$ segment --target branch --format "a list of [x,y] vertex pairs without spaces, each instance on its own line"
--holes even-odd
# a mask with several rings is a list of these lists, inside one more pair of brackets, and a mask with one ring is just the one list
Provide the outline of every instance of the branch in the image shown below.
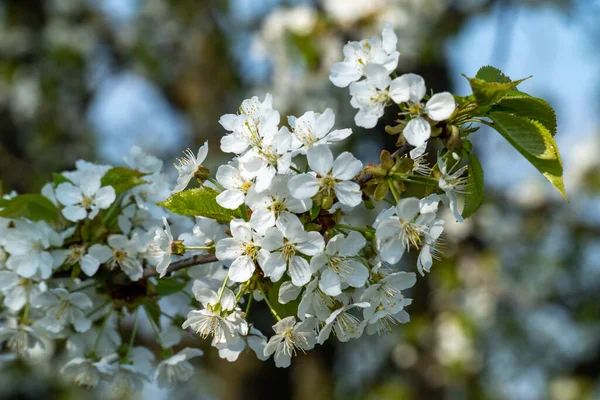
[[[206,264],[218,261],[216,255],[212,254],[206,255],[197,255],[174,262],[169,265],[167,269],[167,273],[171,273],[185,268],[197,265]],[[147,278],[160,275],[154,268],[145,269],[143,277]]]

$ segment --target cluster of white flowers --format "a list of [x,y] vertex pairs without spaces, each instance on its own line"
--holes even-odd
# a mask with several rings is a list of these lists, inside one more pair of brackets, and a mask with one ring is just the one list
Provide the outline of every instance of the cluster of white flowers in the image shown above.
[[[396,156],[392,164],[413,163],[407,171],[386,175],[393,197],[393,207],[382,211],[371,226],[356,227],[346,222],[353,209],[361,213],[372,195],[367,189],[371,173],[348,151],[335,156],[330,146],[352,135],[351,129],[334,129],[335,117],[330,109],[287,118],[288,126],[280,126],[280,117],[268,93],[262,102],[256,97],[243,101],[237,114],[222,115],[220,123],[227,132],[221,139],[221,151],[235,155],[232,161],[217,168],[215,180],[203,164],[208,154],[207,142],[195,154],[188,149],[175,167],[178,173],[176,184],[162,169],[162,162],[135,147],[126,161],[129,168],[105,166],[79,161],[76,170],[62,173],[42,189],[43,201],[36,197],[41,213],[0,219],[0,290],[6,322],[0,328],[0,341],[21,358],[35,350],[57,351],[46,342],[59,339],[66,340],[64,375],[81,386],[94,387],[101,383],[139,390],[144,382],[153,378],[162,388],[190,378],[194,371],[189,359],[202,355],[201,349],[177,347],[184,331],[211,339],[221,357],[233,362],[248,347],[263,361],[272,356],[278,367],[289,367],[292,356],[325,342],[332,334],[341,341],[390,330],[392,326],[410,321],[405,307],[412,303],[404,292],[416,283],[416,273],[400,271],[398,264],[406,251],[419,251],[416,269],[428,272],[438,251],[444,223],[437,215],[440,201],[446,202],[458,217],[455,192],[465,191],[464,169],[456,168],[451,151],[438,156],[438,176],[423,176],[431,171],[422,158],[432,123],[446,119],[454,112],[454,99],[447,93],[433,95],[424,105],[425,87],[422,78],[409,74],[390,80],[398,62],[395,34],[388,25],[381,38],[349,43],[344,49],[345,60],[332,68],[331,79],[337,86],[350,86],[353,106],[360,108],[356,124],[373,127],[389,101],[397,102],[408,121],[403,134],[416,151]],[[438,185],[437,192],[423,198],[403,198],[392,180],[404,177]],[[155,355],[143,346],[136,346],[140,318],[153,331],[163,351],[156,367],[151,366]],[[252,304],[263,303],[276,319],[271,337],[254,325]],[[183,296],[191,290],[195,298],[188,297],[187,317],[169,314],[164,298],[175,294]],[[17,196],[3,203],[32,201],[30,197]],[[200,188],[185,190],[191,182],[198,181]],[[131,326],[126,333],[116,327]]]

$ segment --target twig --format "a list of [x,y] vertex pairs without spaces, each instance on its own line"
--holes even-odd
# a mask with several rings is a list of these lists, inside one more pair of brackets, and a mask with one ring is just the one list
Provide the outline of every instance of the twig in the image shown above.
[[[197,255],[171,263],[167,269],[167,273],[169,273],[192,266],[210,263],[218,261],[216,255],[212,254],[208,254],[206,255]],[[155,269],[151,268],[144,271],[144,278],[147,278],[159,275],[159,273]]]

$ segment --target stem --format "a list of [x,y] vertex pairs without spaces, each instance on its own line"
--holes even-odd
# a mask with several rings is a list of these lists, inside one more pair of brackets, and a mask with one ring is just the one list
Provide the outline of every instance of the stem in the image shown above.
[[96,339],[93,350],[93,353],[95,353],[98,347],[103,334],[108,320],[110,316],[112,313],[113,309],[111,308],[107,314],[105,316],[103,321],[101,325],[101,327]]
[[218,183],[219,182],[214,179],[209,177],[207,177],[207,180],[212,183],[218,188],[222,191],[224,191],[225,190],[223,186]]
[[164,349],[164,345],[160,336],[160,331],[159,333],[158,328],[155,324],[155,322],[150,315],[147,309],[145,309],[145,313],[149,321],[151,327],[155,334],[156,338],[157,341],[161,348]]
[[251,293],[248,299],[248,303],[246,307],[245,313],[247,319],[248,314],[250,310],[250,308],[252,304],[253,299],[253,295]]
[[29,300],[29,293],[27,293],[27,302],[26,302],[24,310],[23,315],[20,322],[22,324],[26,324],[26,323],[28,319],[30,308],[31,306]]
[[277,313],[269,301],[265,292],[262,286],[259,281],[256,281],[256,282],[263,297],[271,312],[275,318],[279,321],[281,320],[280,316]]
[[214,246],[184,246],[185,250],[212,250],[216,247]]
[[161,309],[160,313],[163,317],[164,316],[172,321],[174,320],[174,317],[167,314],[163,311]]
[[387,203],[392,206],[396,206],[396,204],[395,204],[390,200],[386,198],[384,198],[381,200]]
[[290,169],[299,174],[302,174],[303,172],[296,168],[292,166],[290,166]]
[[125,354],[124,360],[127,361],[129,357],[137,331],[138,323],[139,311],[139,307],[137,307],[135,313],[135,318],[129,343],[126,355]]
[[97,307],[88,313],[88,314],[85,316],[89,318],[90,317],[98,311],[105,307],[107,305],[111,302],[111,300],[107,300],[107,301],[98,307]]
[[371,228],[363,228],[355,227],[347,225],[341,224],[336,224],[336,228],[351,230],[363,233],[372,233],[375,231]]
[[221,300],[225,289],[229,279],[229,275],[226,275],[226,277],[224,280],[221,288],[219,294],[217,301],[217,303],[220,303]]
[[[169,273],[189,267],[197,265],[206,264],[218,261],[216,255],[212,254],[207,254],[203,255],[197,255],[171,263],[168,267],[167,273]],[[159,275],[155,268],[151,269],[146,269],[144,272],[144,278],[147,278]]]
[[92,282],[92,284],[90,284],[83,286],[70,290],[70,293],[72,293],[88,289],[94,287],[100,284],[97,282]]

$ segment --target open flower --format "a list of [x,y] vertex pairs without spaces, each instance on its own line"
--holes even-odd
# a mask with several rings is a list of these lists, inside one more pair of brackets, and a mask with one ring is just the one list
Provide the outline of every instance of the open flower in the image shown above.
[[203,355],[203,350],[192,348],[185,348],[173,356],[159,363],[155,371],[154,378],[160,388],[164,388],[171,387],[174,383],[187,381],[191,378],[194,372],[194,369],[189,360]]
[[173,193],[179,192],[185,189],[193,177],[203,178],[207,175],[208,171],[202,164],[205,160],[208,153],[208,143],[206,142],[198,150],[197,156],[196,157],[190,149],[184,150],[184,157],[180,158],[175,166],[179,174],[176,187],[173,189]]
[[445,192],[448,205],[452,212],[455,218],[459,222],[463,222],[464,219],[458,209],[457,193],[465,193],[467,186],[467,178],[464,174],[467,168],[467,166],[460,167],[458,162],[452,168],[448,169],[447,165],[447,161],[445,158],[438,154],[438,162],[439,170],[441,175],[438,182],[439,187]]
[[364,74],[365,67],[371,64],[380,64],[387,70],[388,74],[393,72],[397,66],[400,53],[396,51],[397,41],[397,37],[391,25],[386,23],[382,33],[382,37],[374,37],[357,42],[353,41],[345,45],[343,49],[344,61],[334,64],[330,71],[329,79],[336,87],[346,87],[351,83],[359,80]]
[[305,114],[298,118],[292,116],[288,117],[288,122],[292,130],[292,141],[291,148],[299,153],[305,154],[307,149],[320,144],[329,144],[343,140],[352,134],[352,129],[340,129],[331,131],[335,122],[335,115],[332,110],[328,108],[322,114],[311,111],[306,112]]
[[378,119],[384,115],[386,105],[390,102],[388,87],[391,81],[388,71],[382,66],[377,64],[370,64],[363,69],[367,79],[359,82],[353,82],[350,86],[351,106],[359,110],[355,116],[355,123],[359,126],[366,128],[372,128],[376,126]]
[[268,255],[262,267],[265,276],[270,277],[272,281],[278,281],[282,277],[286,270],[291,279],[293,284],[297,286],[303,286],[309,282],[313,272],[308,261],[303,256],[313,256],[323,251],[324,247],[324,240],[319,232],[306,232],[300,220],[295,215],[290,214],[291,218],[280,221],[278,228],[282,233],[285,238],[283,245]]
[[92,308],[93,304],[89,297],[83,293],[79,292],[69,293],[65,288],[56,288],[40,294],[32,299],[31,303],[34,307],[44,309],[45,315],[38,323],[45,329],[53,333],[58,333],[69,324],[73,325],[74,329],[78,332],[85,332],[91,327],[91,320],[86,317],[84,310]]
[[326,196],[330,196],[335,195],[340,203],[353,208],[362,202],[362,195],[359,184],[349,181],[362,171],[362,163],[349,152],[343,152],[334,162],[332,153],[328,146],[324,145],[320,145],[311,148],[307,153],[308,164],[318,175],[308,173],[296,175],[291,178],[288,185],[292,196],[298,199],[308,199],[320,193]]
[[112,253],[110,247],[100,244],[95,244],[86,249],[86,246],[82,245],[72,245],[65,253],[66,258],[64,262],[68,265],[74,265],[79,263],[82,271],[88,276],[94,276],[100,265],[105,262],[110,258]]
[[218,259],[222,261],[230,261],[229,274],[230,279],[235,282],[245,282],[253,276],[257,264],[263,269],[269,253],[265,246],[269,249],[275,249],[283,246],[283,238],[281,233],[277,228],[273,227],[266,230],[264,237],[252,230],[250,223],[244,221],[240,219],[233,219],[230,226],[232,237],[230,238],[221,239],[216,246],[216,254]]
[[111,247],[112,255],[107,262],[108,266],[112,269],[118,266],[133,281],[139,280],[143,275],[143,268],[138,256],[138,244],[135,239],[130,239],[123,235],[111,235],[108,239],[108,245]]
[[62,183],[57,187],[55,195],[58,201],[65,206],[62,210],[63,216],[70,221],[74,222],[88,218],[93,220],[101,209],[108,209],[117,197],[113,186],[107,186],[101,187],[101,176],[94,174],[89,174],[83,177],[77,186],[69,182]]
[[426,93],[426,88],[424,79],[420,76],[415,74],[404,74],[392,81],[389,88],[389,95],[394,102],[399,103],[408,103],[410,112],[415,117],[408,122],[403,132],[404,136],[409,144],[418,147],[422,145],[429,139],[431,132],[431,127],[428,121],[421,117],[422,113],[426,114],[432,121],[442,121],[448,119],[454,111],[455,107],[455,102],[453,97],[449,92],[445,92],[434,94],[424,106],[421,102]]
[[348,311],[355,307],[365,308],[370,306],[370,304],[365,302],[346,305],[332,312],[325,322],[325,326],[320,331],[318,337],[318,343],[321,344],[325,342],[333,331],[340,342],[345,342],[351,339],[360,337],[362,334],[367,321],[361,320]]
[[321,277],[319,283],[319,288],[325,293],[331,296],[336,296],[342,293],[342,284],[347,284],[353,287],[363,287],[369,276],[369,271],[356,257],[366,244],[365,238],[358,232],[352,232],[347,236],[340,234],[333,237],[328,243],[325,252],[311,258],[311,266],[314,271],[322,269]]
[[223,165],[218,168],[216,175],[217,181],[223,186],[225,190],[219,194],[216,198],[217,203],[221,206],[228,209],[236,209],[244,203],[245,197],[250,188],[255,184],[251,177],[246,171],[237,168],[231,165]]
[[160,278],[164,277],[167,273],[167,269],[170,263],[172,254],[172,248],[173,238],[169,224],[166,218],[163,216],[164,229],[157,228],[152,247],[153,251],[152,256],[159,261],[156,267],[157,272],[160,274]]
[[275,352],[274,360],[277,367],[288,367],[291,363],[291,357],[297,353],[297,350],[304,352],[313,348],[316,342],[315,338],[314,325],[312,321],[304,321],[297,324],[295,317],[291,316],[278,321],[273,327],[275,334],[269,340],[264,349],[264,355],[268,357]]

